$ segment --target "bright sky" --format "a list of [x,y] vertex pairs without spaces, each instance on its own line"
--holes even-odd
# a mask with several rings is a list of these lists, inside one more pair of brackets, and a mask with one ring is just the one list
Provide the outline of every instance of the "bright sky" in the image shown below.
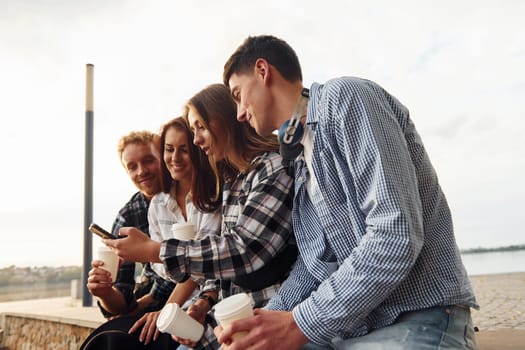
[[525,155],[525,39],[524,34],[525,2],[520,0],[412,1],[296,1],[268,0],[263,2],[237,1],[210,1],[2,0],[0,4],[0,108],[2,136],[0,140],[2,167],[0,174],[4,199],[0,205],[0,266],[83,264],[83,211],[85,64],[94,63],[95,148],[94,155],[94,221],[109,229],[116,213],[135,190],[120,164],[116,152],[117,139],[134,128],[158,131],[161,124],[180,113],[185,100],[208,84],[220,82],[224,62],[247,35],[273,34],[286,40],[294,47],[302,63],[305,85],[344,75],[360,76],[378,82],[407,106],[424,141],[452,209],[458,245],[462,248],[489,247],[524,243]]

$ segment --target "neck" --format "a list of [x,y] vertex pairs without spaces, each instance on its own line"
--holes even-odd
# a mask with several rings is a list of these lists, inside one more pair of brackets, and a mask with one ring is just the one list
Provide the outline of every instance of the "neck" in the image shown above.
[[191,182],[191,180],[181,180],[183,181],[178,181],[174,183],[175,188],[176,190],[175,199],[180,209],[182,214],[187,221],[186,200],[186,198],[190,190]]
[[182,196],[185,198],[186,196],[189,192],[191,188],[191,179],[184,179],[182,180],[176,181],[175,184],[176,189],[177,197]]
[[151,195],[145,194],[147,193],[142,192],[148,204],[149,204],[153,196]]
[[277,111],[278,119],[275,128],[279,129],[282,124],[286,121],[290,119],[295,109],[301,95],[303,87],[302,82],[298,82],[290,85],[286,88],[279,92],[279,96],[276,97],[279,106],[283,106]]

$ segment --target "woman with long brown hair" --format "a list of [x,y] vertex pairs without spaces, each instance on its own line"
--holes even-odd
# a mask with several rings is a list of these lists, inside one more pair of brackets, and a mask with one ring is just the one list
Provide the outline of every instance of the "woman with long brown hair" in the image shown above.
[[[236,121],[237,109],[228,89],[219,83],[207,87],[192,97],[186,105],[185,117],[194,135],[194,142],[207,155],[215,175],[216,188],[223,186],[222,191],[222,222],[221,235],[188,242],[171,239],[158,244],[125,229],[120,232],[130,237],[124,239],[104,242],[116,250],[121,257],[129,260],[163,262],[169,274],[177,280],[184,280],[189,277],[220,281],[222,297],[244,291],[250,293],[256,307],[263,307],[276,292],[288,274],[298,254],[292,229],[291,216],[293,189],[293,181],[282,166],[282,157],[277,153],[279,145],[276,137],[260,137],[250,126]],[[215,300],[211,300],[209,304],[187,309],[190,315],[202,322]],[[198,346],[203,347],[208,339],[203,339]],[[182,343],[195,346],[179,339]]]

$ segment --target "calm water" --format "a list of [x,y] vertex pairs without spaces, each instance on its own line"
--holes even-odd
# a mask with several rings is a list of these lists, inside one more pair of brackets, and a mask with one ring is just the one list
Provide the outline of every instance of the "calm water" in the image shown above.
[[34,299],[49,298],[67,296],[71,294],[70,282],[62,282],[64,283],[43,284],[29,285],[25,286],[21,285],[16,285],[0,286],[0,302]]
[[[466,254],[462,254],[462,259],[469,275],[476,275],[519,272],[525,272],[525,250],[507,252],[493,252]],[[70,282],[60,283],[48,285],[14,286],[4,286],[0,287],[0,302],[26,299],[45,298],[70,295]]]
[[462,254],[462,259],[469,275],[495,274],[498,273],[521,272],[525,272],[525,250],[517,250],[519,251],[497,252],[474,253],[470,254]]

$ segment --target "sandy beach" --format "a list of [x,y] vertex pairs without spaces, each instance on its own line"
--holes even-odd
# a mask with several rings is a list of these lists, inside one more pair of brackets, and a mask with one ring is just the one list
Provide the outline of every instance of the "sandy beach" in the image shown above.
[[487,331],[501,329],[520,329],[525,331],[525,273],[510,273],[506,274],[481,275],[470,277],[477,300],[481,308],[479,311],[473,309],[472,314],[474,325],[478,327],[480,331]]
[[479,350],[496,350],[525,349],[525,272],[518,273],[498,274],[487,275],[471,276],[470,277],[477,300],[481,308],[479,311],[473,309],[472,314],[474,326],[480,330],[476,334]]

